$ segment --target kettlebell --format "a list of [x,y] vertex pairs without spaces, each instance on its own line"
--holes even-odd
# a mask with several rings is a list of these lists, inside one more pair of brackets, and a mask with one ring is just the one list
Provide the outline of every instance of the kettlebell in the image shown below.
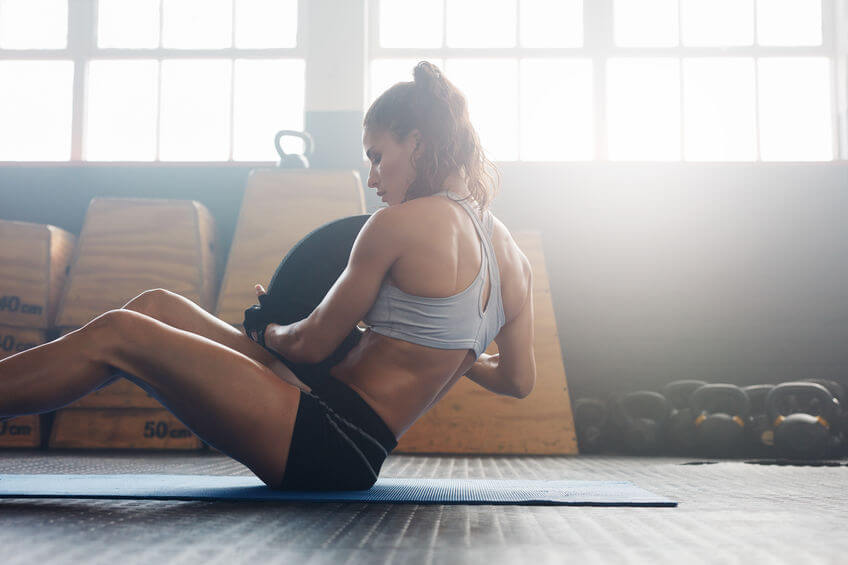
[[669,451],[676,454],[690,454],[694,452],[695,446],[695,429],[690,402],[691,393],[706,383],[700,380],[679,380],[666,384],[663,388],[662,392],[672,406],[672,410],[666,428],[666,435],[669,446]]
[[848,412],[846,408],[845,390],[839,382],[828,379],[811,378],[803,380],[806,382],[813,382],[821,385],[828,389],[838,404],[837,412],[831,425],[831,432],[836,438],[835,452],[831,455],[837,456],[841,456],[845,454],[848,447],[846,440],[848,436]]
[[[309,168],[309,161],[308,157],[312,155],[314,150],[314,141],[312,137],[308,132],[304,132],[289,130],[280,130],[275,136],[275,148],[280,158],[277,168],[300,169]],[[303,154],[288,154],[284,152],[280,144],[280,140],[285,136],[290,136],[302,138],[305,146]]]
[[606,402],[596,398],[582,398],[576,401],[574,408],[574,418],[579,449],[580,453],[598,453],[604,449],[606,437],[605,426],[607,422],[608,411]]
[[755,457],[768,457],[774,455],[774,432],[769,418],[766,413],[766,398],[769,392],[774,388],[774,384],[760,384],[756,385],[750,385],[742,388],[749,397],[750,407],[749,421],[746,430],[746,454]]
[[744,447],[746,420],[750,411],[749,399],[744,391],[736,385],[722,383],[704,385],[694,391],[690,400],[696,429],[695,439],[698,453],[708,457],[732,457],[741,454]]
[[838,413],[838,404],[828,389],[816,383],[799,381],[782,383],[771,390],[766,399],[766,410],[774,428],[774,440],[776,451],[779,456],[794,459],[820,459],[830,456],[836,446],[835,438],[831,431],[831,426]]
[[651,391],[635,391],[618,398],[615,403],[615,414],[618,426],[622,433],[623,445],[626,450],[635,454],[652,454],[659,451],[663,437],[663,430],[670,412],[670,408],[667,400],[662,394]]

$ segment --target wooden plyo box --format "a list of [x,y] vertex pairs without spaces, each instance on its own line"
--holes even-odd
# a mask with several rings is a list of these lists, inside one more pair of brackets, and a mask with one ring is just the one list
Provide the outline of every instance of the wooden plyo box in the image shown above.
[[[189,298],[209,311],[214,304],[216,291],[215,262],[216,232],[212,216],[204,206],[194,201],[106,198],[93,200],[89,207],[57,318],[57,325],[64,327],[63,335],[106,311],[121,307],[146,289],[166,288]],[[200,449],[201,441],[154,399],[130,381],[121,379],[57,412],[51,431],[49,448]]]
[[[528,231],[513,233],[515,240],[530,261],[534,274],[534,311],[535,355],[537,366],[536,388],[523,400],[497,395],[464,378],[459,380],[449,392],[402,436],[395,452],[403,453],[522,454],[577,454],[577,444],[569,396],[540,234]],[[497,352],[493,343],[488,353]]]
[[202,448],[202,441],[166,409],[134,408],[90,408],[86,409],[67,409],[57,412],[49,442],[49,448],[76,448],[95,449],[100,448],[139,449],[197,450]]
[[0,325],[30,328],[47,329],[53,325],[60,296],[76,241],[76,236],[55,226],[13,221],[0,220]]
[[[41,441],[42,415],[36,414],[19,416],[4,422],[0,422],[0,448],[40,447]],[[42,344],[46,342],[46,331],[39,329],[31,329],[7,326],[0,326],[0,359]]]
[[41,416],[37,414],[31,415],[19,416],[6,421],[0,421],[0,448],[36,448],[41,446]]
[[254,283],[262,283],[266,288],[280,261],[293,245],[314,229],[332,220],[365,213],[364,197],[358,173],[354,171],[333,171],[258,169],[250,173],[230,251],[215,312],[218,317],[234,326],[243,323],[244,310],[256,301]]
[[216,293],[215,257],[216,235],[214,220],[204,205],[194,201],[123,198],[94,198],[89,206],[60,305],[56,326],[78,328],[108,310],[120,308],[143,291],[154,288],[165,288],[189,298],[208,310],[213,307]]
[[0,359],[4,358],[42,344],[46,343],[47,339],[47,334],[46,330],[0,325]]

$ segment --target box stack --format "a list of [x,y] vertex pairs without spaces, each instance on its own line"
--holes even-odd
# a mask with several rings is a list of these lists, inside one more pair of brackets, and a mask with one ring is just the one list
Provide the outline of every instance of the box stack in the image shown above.
[[[216,295],[215,253],[216,233],[213,217],[203,205],[194,201],[122,198],[96,198],[90,204],[59,308],[56,323],[63,335],[84,325],[105,311],[120,308],[143,291],[154,288],[164,288],[185,296],[208,310],[213,307]],[[201,449],[203,443],[155,399],[127,379],[119,379],[112,384],[88,395],[58,412],[50,435],[49,448],[62,448]]]
[[[0,263],[3,267],[0,271],[0,359],[48,342],[50,330],[53,326],[60,296],[76,241],[76,236],[55,226],[0,220]],[[0,423],[0,447],[40,447],[43,429],[43,415],[25,415]]]

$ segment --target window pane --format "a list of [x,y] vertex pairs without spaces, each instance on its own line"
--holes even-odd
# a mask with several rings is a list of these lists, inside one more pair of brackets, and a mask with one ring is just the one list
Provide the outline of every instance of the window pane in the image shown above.
[[677,46],[679,42],[678,0],[615,0],[614,9],[614,27],[615,45],[629,47],[660,47]]
[[687,46],[730,46],[753,45],[754,17],[753,0],[681,0],[682,43]]
[[830,61],[825,58],[762,58],[758,60],[759,70],[760,146],[762,160],[767,161],[812,161],[833,159],[832,132],[831,128]]
[[381,0],[379,7],[379,42],[381,47],[441,47],[443,42],[443,2],[439,0],[435,2],[423,2],[419,0]]
[[581,47],[583,43],[583,0],[520,0],[520,21],[521,45],[525,47]]
[[822,45],[822,23],[821,2],[817,0],[758,0],[757,7],[757,22],[758,44],[763,45],[795,46],[804,45]]
[[239,48],[278,48],[297,47],[297,29],[298,17],[296,0],[236,0],[235,29],[235,46]]
[[518,160],[518,106],[517,93],[518,65],[516,60],[480,59],[446,59],[446,76],[465,95],[471,120],[478,134],[487,157],[493,160],[504,161]]
[[[277,131],[284,129],[303,131],[304,121],[305,66],[304,60],[250,60],[235,60],[234,103],[234,136],[233,159],[238,160],[277,161],[278,156],[274,147],[274,137]],[[304,149],[302,140],[289,138],[282,139],[283,151],[302,153]]]
[[447,6],[447,46],[452,47],[515,47],[516,33],[516,0],[446,0]]
[[118,160],[135,161],[153,161],[156,157],[156,131],[158,100],[158,80],[159,66],[156,60],[104,60],[90,62],[88,69],[88,83],[85,137],[85,159],[90,160],[114,161]]
[[98,33],[97,39],[99,48],[156,48],[159,44],[160,14],[160,0],[135,0],[131,2],[124,0],[98,0]]
[[5,85],[0,92],[0,160],[41,161],[68,160],[70,157],[72,106],[73,63],[69,61],[0,61],[0,84]]
[[696,161],[752,161],[756,159],[755,86],[754,61],[750,58],[699,58],[684,60],[684,115],[685,159]]
[[162,0],[163,17],[162,40],[163,47],[168,48],[201,49],[227,48],[232,46],[232,0]]
[[680,93],[678,60],[667,58],[629,58],[625,59],[609,59],[607,68],[608,74],[608,127],[609,155],[612,160],[680,160]]
[[520,156],[522,160],[560,161],[565,160],[591,160],[594,155],[594,120],[592,86],[592,64],[590,60],[582,59],[553,60],[549,59],[529,59],[521,61],[521,108],[520,123],[521,137]]
[[67,44],[68,7],[67,0],[0,0],[0,48],[11,49],[65,49]]
[[162,64],[160,147],[160,160],[225,160],[229,159],[231,60],[164,60]]
[[444,69],[444,62],[440,59],[408,58],[410,59],[376,59],[371,62],[370,75],[369,100],[368,105],[370,106],[379,95],[398,82],[409,82],[413,80],[413,69],[420,61],[425,60],[434,64],[440,69]]

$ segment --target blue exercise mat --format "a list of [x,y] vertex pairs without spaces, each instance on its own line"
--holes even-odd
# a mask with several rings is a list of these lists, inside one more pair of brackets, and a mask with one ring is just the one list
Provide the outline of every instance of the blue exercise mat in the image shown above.
[[629,482],[607,481],[566,481],[382,478],[371,489],[363,491],[281,491],[268,488],[256,477],[242,476],[135,474],[92,475],[47,474],[13,475],[0,475],[0,498],[102,498],[119,499],[285,501],[355,502],[435,504],[490,504],[676,507],[676,502],[642,489]]

